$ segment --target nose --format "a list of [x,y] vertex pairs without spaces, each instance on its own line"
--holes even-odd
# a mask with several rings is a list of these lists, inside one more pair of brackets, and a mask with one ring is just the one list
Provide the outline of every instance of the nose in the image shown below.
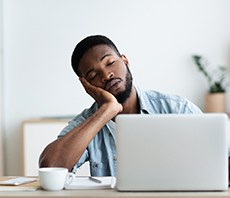
[[115,74],[111,71],[107,72],[104,72],[102,78],[102,82],[105,82],[112,78],[114,75]]

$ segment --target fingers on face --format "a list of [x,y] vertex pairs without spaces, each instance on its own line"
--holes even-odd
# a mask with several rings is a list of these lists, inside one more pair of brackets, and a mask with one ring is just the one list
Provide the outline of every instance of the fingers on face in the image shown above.
[[95,87],[87,81],[84,77],[80,77],[79,79],[81,82],[87,93],[89,93],[91,96],[92,94],[95,90]]

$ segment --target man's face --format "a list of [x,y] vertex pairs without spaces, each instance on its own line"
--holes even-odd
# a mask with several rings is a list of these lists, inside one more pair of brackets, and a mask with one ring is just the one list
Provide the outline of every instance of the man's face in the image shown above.
[[106,45],[97,45],[87,51],[82,58],[79,64],[79,69],[81,76],[87,78],[85,79],[93,85],[101,88],[109,92],[114,95],[117,99],[119,103],[123,103],[130,96],[132,87],[132,76],[127,65],[128,65],[128,60],[124,55],[120,56],[116,53],[113,49]]

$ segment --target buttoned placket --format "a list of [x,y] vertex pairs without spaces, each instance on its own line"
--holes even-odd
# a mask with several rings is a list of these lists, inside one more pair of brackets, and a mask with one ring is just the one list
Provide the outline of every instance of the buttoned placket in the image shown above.
[[116,142],[115,131],[115,127],[116,127],[114,122],[113,121],[109,121],[111,122],[107,123],[107,129],[108,127],[107,136],[108,137],[107,140],[109,140],[105,142],[106,145],[109,158],[109,166],[111,171],[111,175],[114,176],[116,175]]

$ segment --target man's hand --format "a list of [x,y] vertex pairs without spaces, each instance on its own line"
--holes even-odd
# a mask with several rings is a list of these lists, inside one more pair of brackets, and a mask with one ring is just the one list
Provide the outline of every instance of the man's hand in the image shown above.
[[118,102],[116,98],[109,92],[99,87],[97,87],[89,83],[84,77],[80,77],[79,79],[81,82],[85,90],[90,96],[94,98],[94,99],[99,105],[100,106],[106,103],[110,103],[117,104],[119,107],[120,108],[119,112],[121,112],[123,108],[121,104],[119,103]]

